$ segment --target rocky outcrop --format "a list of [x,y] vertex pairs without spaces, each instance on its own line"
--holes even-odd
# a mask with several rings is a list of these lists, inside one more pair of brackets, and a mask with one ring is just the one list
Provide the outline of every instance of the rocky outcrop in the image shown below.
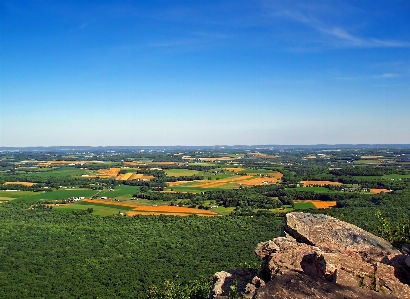
[[215,273],[214,285],[209,298],[219,299],[228,298],[250,298],[254,299],[283,298],[395,298],[410,299],[410,268],[408,264],[409,256],[395,249],[386,241],[355,226],[328,216],[322,215],[294,212],[286,215],[286,224],[284,228],[285,237],[280,237],[257,245],[255,252],[262,260],[262,267],[256,273],[247,269],[246,275],[241,276],[241,271],[237,268],[232,271]]

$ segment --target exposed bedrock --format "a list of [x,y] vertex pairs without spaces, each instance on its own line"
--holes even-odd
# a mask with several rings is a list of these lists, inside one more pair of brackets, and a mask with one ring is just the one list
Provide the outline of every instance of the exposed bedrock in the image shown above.
[[262,260],[261,269],[253,271],[245,269],[241,270],[237,268],[232,271],[215,273],[214,284],[210,294],[210,298],[253,298],[257,299],[278,298],[395,298],[410,299],[410,276],[409,255],[396,250],[389,242],[351,224],[341,221],[329,216],[296,212],[286,214],[286,223],[284,230],[286,237],[279,237],[257,245],[255,252]]

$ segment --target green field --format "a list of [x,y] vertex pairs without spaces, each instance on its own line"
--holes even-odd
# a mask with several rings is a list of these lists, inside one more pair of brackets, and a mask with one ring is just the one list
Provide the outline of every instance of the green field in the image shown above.
[[297,210],[313,209],[317,209],[313,203],[309,202],[295,202],[294,205],[294,209]]
[[405,178],[410,178],[410,174],[400,175],[402,174],[388,174],[390,175],[385,175],[381,178],[388,179],[396,179],[394,180]]
[[30,191],[10,191],[0,190],[0,197],[2,197],[17,198],[27,196],[35,194],[34,193]]
[[73,204],[65,205],[53,206],[53,210],[54,209],[60,212],[66,212],[81,211],[86,210],[91,208],[93,211],[92,213],[95,215],[104,216],[117,214],[121,212],[125,213],[125,212],[134,209],[131,207],[124,207],[112,205],[102,204],[95,204],[87,202],[78,202]]
[[115,197],[126,198],[128,199],[132,197],[137,192],[139,188],[135,186],[120,185],[116,185],[113,190],[115,191],[113,191],[105,190],[98,193],[99,198],[100,197],[108,197],[112,198]]
[[44,178],[52,176],[55,177],[80,177],[82,176],[80,175],[87,174],[86,170],[72,167],[62,167],[58,168],[42,169],[39,171],[34,171],[27,174],[29,176],[35,179],[36,177],[40,178]]
[[182,192],[195,193],[199,193],[207,191],[208,191],[229,190],[237,188],[237,184],[236,186],[232,186],[226,185],[220,187],[210,188],[190,187],[189,185],[186,185],[182,186],[177,186],[169,187],[165,190],[171,190],[171,188],[173,192]]
[[182,176],[189,176],[196,175],[201,173],[201,171],[185,169],[168,169],[164,170],[168,177],[169,176],[177,176],[175,177]]
[[28,192],[28,195],[19,197],[17,200],[26,202],[31,203],[44,200],[48,201],[53,200],[63,200],[72,197],[90,197],[97,193],[97,191],[89,189],[62,189],[49,192]]
[[216,163],[208,162],[189,162],[188,165],[193,166],[216,166]]
[[287,188],[287,190],[292,190],[308,192],[311,191],[309,192],[325,193],[329,193],[334,192],[325,187],[296,187],[294,188]]

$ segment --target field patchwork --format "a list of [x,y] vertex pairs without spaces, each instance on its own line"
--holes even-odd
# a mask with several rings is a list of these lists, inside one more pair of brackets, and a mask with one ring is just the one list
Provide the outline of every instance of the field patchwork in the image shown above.
[[176,206],[165,206],[167,205],[159,206],[147,206],[137,205],[129,203],[113,202],[111,201],[95,200],[86,199],[82,201],[95,205],[99,205],[118,206],[119,208],[124,207],[132,209],[128,211],[127,210],[126,215],[130,216],[139,215],[166,215],[187,216],[191,215],[206,216],[213,216],[217,215],[216,213],[208,210],[199,209],[182,207]]
[[209,180],[182,181],[173,182],[169,182],[168,185],[170,187],[177,187],[178,191],[185,191],[182,189],[186,188],[190,189],[194,188],[203,189],[233,189],[238,188],[242,186],[255,186],[260,185],[273,184],[278,183],[281,179],[283,175],[279,172],[272,172],[267,174],[243,175],[234,175],[219,179]]

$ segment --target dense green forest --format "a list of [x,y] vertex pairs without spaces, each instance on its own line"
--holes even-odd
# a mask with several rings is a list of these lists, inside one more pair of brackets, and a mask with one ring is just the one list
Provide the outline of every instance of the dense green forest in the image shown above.
[[166,279],[181,282],[207,277],[220,270],[238,266],[246,262],[254,265],[259,263],[253,253],[255,244],[279,235],[283,218],[272,215],[261,215],[257,217],[230,216],[206,218],[198,217],[144,216],[126,217],[118,216],[96,217],[89,213],[78,213],[64,214],[41,208],[33,210],[23,209],[20,203],[4,203],[0,211],[0,260],[0,298],[126,298],[130,297],[145,298],[147,289],[154,284],[161,284]]

